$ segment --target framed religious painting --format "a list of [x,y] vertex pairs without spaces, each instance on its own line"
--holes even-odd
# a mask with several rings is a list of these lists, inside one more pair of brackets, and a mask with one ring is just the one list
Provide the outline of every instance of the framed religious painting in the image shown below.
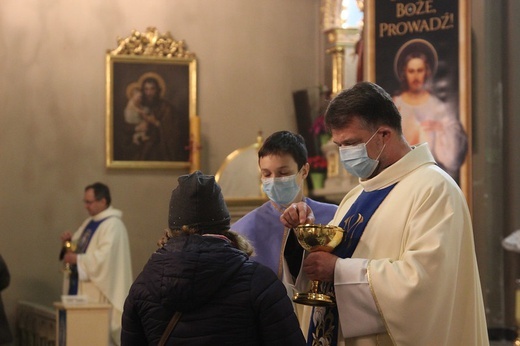
[[427,142],[437,164],[455,179],[464,193],[470,206],[472,197],[471,154],[471,102],[470,17],[469,0],[437,0],[415,1],[393,0],[365,0],[365,21],[364,34],[365,46],[364,69],[365,79],[376,83],[389,92],[401,114],[403,130],[406,139],[412,145]]
[[108,168],[170,169],[182,169],[197,170],[199,165],[198,151],[200,134],[200,124],[196,109],[197,93],[196,78],[197,62],[194,54],[186,50],[183,41],[175,41],[169,33],[162,35],[154,28],[149,28],[146,34],[134,31],[130,37],[119,40],[119,47],[106,54],[106,72],[107,76],[106,89],[107,108],[106,113],[106,164]]

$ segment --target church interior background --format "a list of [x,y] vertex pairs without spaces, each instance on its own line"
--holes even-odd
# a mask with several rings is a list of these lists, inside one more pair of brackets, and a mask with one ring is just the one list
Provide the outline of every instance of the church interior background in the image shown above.
[[[325,85],[332,89],[331,59],[323,29],[322,10],[326,0],[267,0],[251,1],[229,0],[154,0],[149,2],[92,0],[75,2],[24,0],[3,0],[0,5],[0,55],[2,59],[0,85],[0,150],[2,198],[0,212],[0,252],[9,266],[11,283],[2,296],[12,329],[16,330],[21,302],[36,309],[52,309],[52,303],[60,299],[62,271],[58,256],[60,246],[59,235],[66,230],[74,231],[86,215],[81,202],[84,186],[96,181],[106,182],[111,188],[114,206],[122,210],[130,238],[134,275],[140,272],[167,224],[168,201],[179,175],[186,173],[187,169],[111,169],[106,167],[106,52],[117,47],[117,38],[129,36],[134,29],[143,31],[152,26],[182,41],[197,55],[197,114],[200,118],[200,170],[215,175],[229,153],[255,143],[260,131],[264,136],[281,129],[299,130],[293,94],[300,90],[318,91]],[[516,157],[520,142],[520,99],[516,94],[520,87],[520,46],[520,25],[514,16],[520,12],[520,2],[513,0],[473,0],[470,7],[471,35],[472,200],[471,204],[477,253],[489,328],[500,331],[515,329],[515,280],[520,277],[519,255],[502,249],[501,240],[520,227],[520,162]],[[352,54],[346,54],[345,87],[352,83]],[[257,201],[245,206],[251,209]]]

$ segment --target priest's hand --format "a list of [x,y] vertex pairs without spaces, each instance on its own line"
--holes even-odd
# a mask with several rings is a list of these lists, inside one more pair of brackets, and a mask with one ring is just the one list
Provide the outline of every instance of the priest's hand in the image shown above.
[[292,203],[288,208],[287,207],[280,217],[280,220],[285,227],[289,228],[293,228],[301,224],[314,224],[315,218],[312,209],[304,202]]
[[330,253],[322,251],[314,251],[316,252],[311,252],[303,262],[303,270],[310,280],[317,280],[327,282],[334,282],[334,276],[335,264],[338,257]]
[[65,263],[73,264],[77,264],[77,254],[71,251],[67,251],[69,252],[66,252],[63,259]]
[[72,237],[72,233],[68,231],[63,232],[60,236],[60,238],[63,244],[64,243],[67,241],[71,241]]

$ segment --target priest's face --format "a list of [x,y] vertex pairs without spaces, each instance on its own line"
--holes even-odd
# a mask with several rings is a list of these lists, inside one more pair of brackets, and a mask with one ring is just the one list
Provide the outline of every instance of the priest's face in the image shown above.
[[106,199],[102,198],[101,200],[97,200],[95,197],[94,191],[93,189],[89,189],[85,191],[84,196],[84,201],[85,207],[88,212],[90,216],[94,216],[105,210],[108,206],[107,205]]
[[353,117],[351,122],[342,128],[333,129],[331,130],[332,140],[338,147],[352,147],[364,144],[366,148],[366,153],[369,159],[380,160],[377,166],[370,176],[363,179],[363,180],[372,178],[378,174],[387,166],[384,151],[385,147],[385,143],[383,139],[383,133],[388,131],[381,127],[375,129],[368,126],[358,117]]

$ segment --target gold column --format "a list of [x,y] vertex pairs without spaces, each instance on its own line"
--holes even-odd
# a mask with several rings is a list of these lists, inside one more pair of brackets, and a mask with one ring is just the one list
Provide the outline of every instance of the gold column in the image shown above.
[[333,28],[325,31],[328,46],[326,50],[327,54],[331,55],[332,59],[332,97],[345,88],[345,54],[348,48],[353,48],[358,40],[359,38],[359,30],[355,28]]
[[335,95],[340,91],[344,89],[344,71],[345,51],[345,47],[336,46],[326,50],[326,52],[332,56],[332,94]]

